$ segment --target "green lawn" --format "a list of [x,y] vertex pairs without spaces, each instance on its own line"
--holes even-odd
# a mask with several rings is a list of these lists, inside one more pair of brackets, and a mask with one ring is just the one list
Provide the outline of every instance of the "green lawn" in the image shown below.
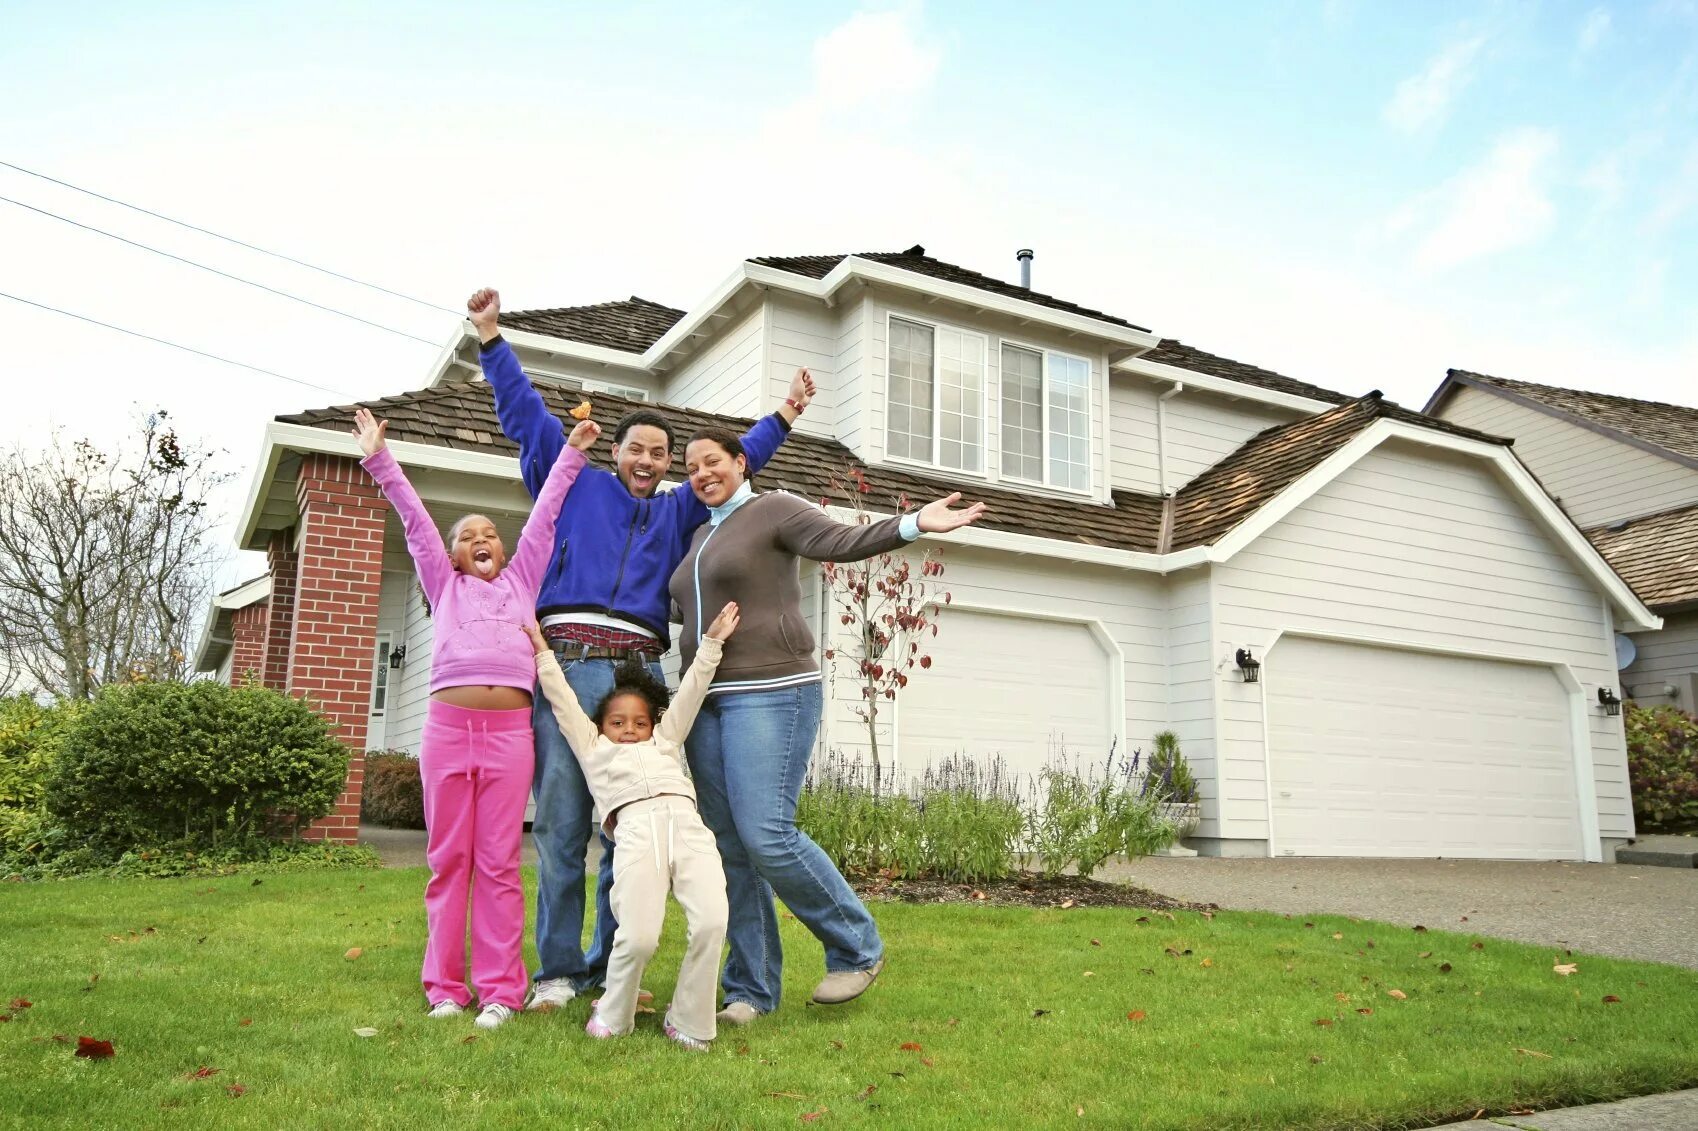
[[[0,1114],[27,1127],[440,1127],[451,1126],[608,1127],[1095,1125],[1136,1128],[1419,1127],[1445,1116],[1591,1101],[1698,1084],[1698,972],[1614,960],[1390,924],[1229,913],[1166,917],[1123,911],[877,905],[891,960],[878,987],[860,1002],[832,1011],[803,1004],[821,969],[820,951],[795,921],[784,921],[790,956],[784,1009],[747,1030],[728,1030],[710,1055],[692,1055],[663,1040],[655,1016],[642,1016],[636,1036],[604,1045],[583,1036],[584,1003],[471,1039],[470,1018],[428,1023],[418,991],[424,872],[413,870],[3,885],[0,889],[0,1002],[29,998],[0,1029]],[[664,1004],[672,987],[681,917],[674,908],[666,944],[645,982]],[[76,1059],[72,1049],[79,1035],[113,1041],[113,1060]],[[1556,960],[1579,965],[1570,977],[1552,971]]]

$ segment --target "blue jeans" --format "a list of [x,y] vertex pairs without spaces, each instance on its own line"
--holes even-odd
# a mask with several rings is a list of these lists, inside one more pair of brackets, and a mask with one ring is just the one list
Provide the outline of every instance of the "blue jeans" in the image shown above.
[[823,709],[821,686],[813,683],[774,691],[712,695],[706,700],[686,744],[701,815],[715,835],[727,880],[729,957],[722,978],[726,1003],[742,1001],[765,1013],[776,1009],[781,999],[782,951],[773,894],[824,944],[827,971],[865,970],[880,960],[884,948],[873,918],[823,851],[793,822]]
[[[539,685],[533,707],[536,760],[533,789],[536,803],[532,831],[538,857],[538,879],[535,932],[539,963],[535,980],[567,978],[578,992],[603,984],[616,926],[611,907],[613,846],[604,835],[596,888],[594,934],[587,954],[581,946],[586,899],[585,860],[593,828],[593,801],[583,771],[567,742]],[[613,686],[616,662],[604,659],[576,660],[557,654],[566,679],[586,713],[592,715]],[[649,670],[658,679],[664,679],[659,663],[652,663]]]

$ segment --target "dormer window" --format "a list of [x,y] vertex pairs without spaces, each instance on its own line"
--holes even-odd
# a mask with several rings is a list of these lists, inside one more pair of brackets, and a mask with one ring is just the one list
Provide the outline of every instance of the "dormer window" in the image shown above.
[[944,326],[934,326],[892,316],[889,321],[888,456],[977,474],[984,471],[984,400],[986,339],[981,335]]
[[1081,492],[1090,488],[1090,361],[1055,351],[1045,351],[1004,342],[1001,347],[1001,466],[1003,476]]

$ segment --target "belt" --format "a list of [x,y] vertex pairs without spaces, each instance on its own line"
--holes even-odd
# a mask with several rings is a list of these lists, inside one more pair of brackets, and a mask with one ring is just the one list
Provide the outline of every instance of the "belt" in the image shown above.
[[650,662],[660,659],[657,655],[637,649],[624,649],[590,645],[566,639],[550,639],[547,643],[553,652],[573,660],[605,659],[618,661],[635,660],[642,662]]

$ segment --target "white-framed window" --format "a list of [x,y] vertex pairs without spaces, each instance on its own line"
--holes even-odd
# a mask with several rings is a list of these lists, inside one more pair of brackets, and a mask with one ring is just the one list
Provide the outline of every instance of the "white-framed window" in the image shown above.
[[585,377],[556,373],[535,367],[524,367],[523,372],[535,382],[539,379],[546,383],[588,393],[602,392],[628,399],[646,401],[651,400],[651,393],[645,388],[620,384]]
[[887,452],[889,456],[972,473],[984,472],[986,338],[976,333],[892,316],[889,321],[889,341],[887,401]]
[[388,632],[381,632],[376,635],[372,702],[370,714],[374,718],[381,718],[385,715],[392,643],[392,634]]
[[1004,476],[1076,491],[1089,491],[1091,478],[1090,433],[1091,366],[1087,359],[1051,350],[1041,350],[1006,342],[1001,345],[1001,467]]

